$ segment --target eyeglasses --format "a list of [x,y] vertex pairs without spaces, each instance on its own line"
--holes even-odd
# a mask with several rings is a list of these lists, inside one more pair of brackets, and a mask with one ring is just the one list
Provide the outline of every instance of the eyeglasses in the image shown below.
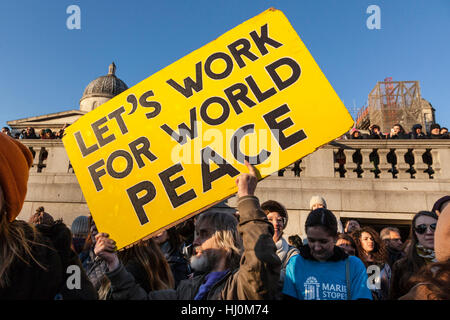
[[427,230],[429,226],[432,232],[434,232],[436,228],[436,223],[434,223],[429,225],[425,224],[421,224],[415,227],[415,231],[419,234],[424,234]]

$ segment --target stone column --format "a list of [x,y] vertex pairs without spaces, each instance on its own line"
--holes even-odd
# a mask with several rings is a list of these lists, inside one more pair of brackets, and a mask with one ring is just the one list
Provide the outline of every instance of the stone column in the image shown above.
[[346,157],[346,162],[345,169],[347,170],[346,174],[346,178],[357,178],[358,175],[357,174],[354,170],[357,168],[357,164],[353,162],[353,154],[357,151],[353,149],[344,149],[344,153]]
[[374,178],[375,176],[374,172],[370,170],[374,169],[374,165],[370,161],[369,155],[371,154],[373,150],[372,149],[362,148],[360,152],[361,152],[362,158],[362,162],[361,166],[363,171],[362,176],[364,178]]
[[413,152],[414,158],[414,169],[416,170],[415,177],[417,179],[429,179],[429,175],[428,174],[424,172],[428,167],[428,165],[423,162],[422,155],[426,152],[426,148],[414,148],[412,152]]
[[[438,153],[437,156],[439,163],[439,175],[436,177],[439,179],[450,179],[450,148],[440,148]],[[434,155],[432,151],[433,159],[434,162]],[[436,168],[435,171],[437,171]]]
[[408,149],[406,148],[398,148],[394,151],[397,157],[397,168],[398,172],[397,177],[400,179],[410,179],[411,177],[410,173],[406,172],[410,167],[408,163],[405,162],[405,155],[408,151]]
[[430,152],[432,156],[433,162],[432,167],[434,171],[434,174],[432,175],[434,179],[441,179],[441,168],[440,155],[439,157],[440,150],[436,149],[432,149]]
[[388,149],[380,148],[379,150],[378,148],[379,161],[380,159],[379,167],[380,173],[379,175],[380,179],[387,179],[392,178],[392,174],[387,170],[391,169],[391,164],[387,162],[387,154],[391,151]]

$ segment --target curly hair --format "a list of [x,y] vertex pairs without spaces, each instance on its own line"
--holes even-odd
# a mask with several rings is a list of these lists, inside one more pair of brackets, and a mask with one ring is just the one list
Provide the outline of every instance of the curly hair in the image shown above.
[[[355,241],[357,248],[357,253],[358,257],[362,260],[366,267],[372,264],[377,264],[381,265],[386,263],[388,258],[387,251],[384,243],[381,239],[378,233],[371,227],[366,226],[354,231],[351,235]],[[361,238],[363,232],[369,233],[373,239],[374,243],[374,247],[372,251],[368,253],[363,249],[361,242]]]

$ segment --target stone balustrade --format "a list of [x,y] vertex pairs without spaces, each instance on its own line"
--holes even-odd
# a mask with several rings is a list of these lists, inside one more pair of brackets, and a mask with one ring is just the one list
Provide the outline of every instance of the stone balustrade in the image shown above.
[[[320,148],[315,152],[274,174],[278,176],[299,177],[322,177],[374,179],[450,179],[450,140],[336,140]],[[31,173],[74,173],[61,140],[20,140],[32,151],[34,158]]]
[[279,176],[302,177],[322,177],[374,179],[450,179],[450,140],[427,140],[336,140],[320,148],[316,151],[275,174]]

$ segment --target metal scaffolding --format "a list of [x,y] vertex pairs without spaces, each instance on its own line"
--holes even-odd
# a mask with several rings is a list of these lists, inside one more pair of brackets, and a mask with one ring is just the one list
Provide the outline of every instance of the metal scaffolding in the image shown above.
[[368,129],[370,125],[375,124],[379,125],[382,131],[386,133],[391,129],[394,124],[399,123],[408,131],[414,124],[419,123],[425,127],[425,120],[422,111],[420,88],[419,81],[393,81],[390,77],[381,82],[377,83],[368,96],[368,105],[361,108],[357,115],[356,127],[360,129]]

